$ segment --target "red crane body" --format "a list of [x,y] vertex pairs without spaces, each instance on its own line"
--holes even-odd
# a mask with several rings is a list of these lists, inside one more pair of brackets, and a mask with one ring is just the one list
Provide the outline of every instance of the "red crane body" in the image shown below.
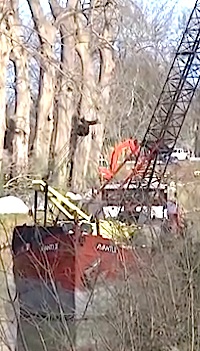
[[129,154],[129,158],[133,155],[136,157],[139,153],[140,147],[137,140],[135,139],[128,139],[118,144],[114,149],[111,155],[110,166],[109,168],[103,167],[99,167],[99,172],[101,177],[108,181],[112,179],[116,173],[118,169],[118,161],[123,151],[128,149],[130,151]]

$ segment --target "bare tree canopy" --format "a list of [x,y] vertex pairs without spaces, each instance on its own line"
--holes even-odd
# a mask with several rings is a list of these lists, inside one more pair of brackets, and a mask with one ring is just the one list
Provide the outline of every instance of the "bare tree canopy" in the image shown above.
[[[62,1],[54,0],[45,1],[35,0],[21,2],[15,1],[1,1],[1,100],[1,138],[0,147],[2,172],[10,177],[22,174],[32,174],[48,177],[52,175],[57,184],[80,191],[98,183],[98,165],[100,156],[106,146],[113,146],[118,141],[128,137],[142,137],[164,80],[166,69],[170,62],[177,36],[176,29],[178,25],[171,26],[171,18],[177,19],[176,8],[173,1],[156,1],[151,5],[141,1],[129,2],[128,0],[115,2],[103,0],[95,2]],[[192,110],[194,123],[190,128],[190,135],[197,149],[198,143],[198,121],[196,108]],[[187,13],[178,19],[178,24],[181,30],[188,15]],[[188,134],[183,132],[183,137],[189,140]]]
[[[139,144],[144,135],[176,49],[180,34],[189,16],[189,10],[179,6],[182,0],[95,0],[0,0],[0,129],[0,172],[12,185],[17,178],[23,177],[21,188],[16,181],[15,193],[23,198],[25,191],[30,192],[32,178],[41,177],[61,189],[83,193],[99,184],[99,163],[101,156],[104,162],[114,145],[130,138],[136,138]],[[199,294],[199,231],[191,221],[181,237],[167,236],[160,224],[158,236],[150,226],[151,233],[143,236],[136,235],[139,231],[122,244],[139,248],[138,267],[137,274],[124,265],[122,280],[112,290],[105,284],[103,292],[112,297],[106,306],[103,294],[94,293],[96,281],[86,274],[87,305],[104,307],[101,318],[88,314],[87,308],[76,325],[80,347],[87,345],[91,338],[95,350],[196,351],[200,349]],[[1,237],[8,245],[2,253],[0,244],[2,295],[1,303],[0,342],[4,344],[2,350],[16,350],[17,329],[21,327],[18,323],[19,309],[13,276],[12,251],[6,251],[9,246],[6,226],[0,218]],[[42,318],[36,322],[23,320],[27,343],[22,332],[18,351],[61,350],[78,350],[71,337],[75,337],[64,317],[59,325],[56,318],[52,321]],[[199,88],[196,93],[180,136],[180,142],[200,156],[200,145]],[[198,185],[196,179],[190,188],[183,184],[182,195],[187,206],[199,209]],[[198,170],[183,170],[189,178],[200,174]],[[148,243],[137,244],[145,238]],[[66,275],[69,269],[66,263]]]

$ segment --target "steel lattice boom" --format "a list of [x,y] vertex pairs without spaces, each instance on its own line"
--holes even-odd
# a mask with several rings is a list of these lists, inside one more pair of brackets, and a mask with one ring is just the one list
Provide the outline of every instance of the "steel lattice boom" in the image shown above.
[[181,41],[178,48],[159,99],[155,109],[148,128],[144,138],[143,144],[153,145],[162,139],[163,143],[163,146],[172,147],[176,141],[178,137],[186,115],[200,78],[200,1],[198,0],[191,15]]
[[[153,149],[153,153],[148,157],[148,165],[144,164],[143,177],[144,179],[148,172],[149,178],[148,186],[150,184],[153,176],[157,154],[163,149],[173,149],[179,136],[182,126],[200,79],[200,0],[197,0],[188,22],[181,41],[179,45],[163,88],[148,127],[142,143],[142,154],[146,150]],[[135,172],[134,169],[126,180],[134,178]],[[139,157],[136,164],[141,162],[141,157]]]

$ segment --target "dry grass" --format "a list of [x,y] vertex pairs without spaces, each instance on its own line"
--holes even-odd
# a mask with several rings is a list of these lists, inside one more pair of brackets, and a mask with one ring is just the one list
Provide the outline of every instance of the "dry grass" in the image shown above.
[[[17,328],[16,314],[18,314],[17,310],[16,290],[14,281],[13,270],[13,265],[12,252],[10,246],[1,250],[0,251],[0,284],[1,288],[0,293],[0,350],[5,351],[10,351],[14,349],[15,339]],[[24,223],[31,223],[31,218],[26,215],[0,215],[0,244],[11,244],[13,230],[16,225],[20,225]]]
[[168,166],[167,170],[170,174],[170,178],[174,180],[175,181],[179,181],[184,183],[187,182],[193,181],[195,182],[200,180],[200,179],[198,176],[197,179],[194,175],[195,170],[196,171],[200,171],[200,162],[198,161],[199,162],[182,161],[177,164],[173,164]]
[[6,242],[7,242],[11,243],[12,238],[12,234],[13,230],[16,225],[21,225],[25,223],[29,224],[33,223],[33,222],[32,218],[27,215],[20,215],[22,214],[16,215],[12,215],[8,214],[10,215],[0,215],[0,245]]
[[168,169],[170,173],[170,179],[175,181],[177,185],[177,191],[178,201],[180,205],[182,205],[186,213],[186,214],[200,212],[200,176],[196,177],[194,174],[195,171],[200,171],[200,162],[192,162],[186,161],[188,162],[181,162],[177,165],[170,165]]

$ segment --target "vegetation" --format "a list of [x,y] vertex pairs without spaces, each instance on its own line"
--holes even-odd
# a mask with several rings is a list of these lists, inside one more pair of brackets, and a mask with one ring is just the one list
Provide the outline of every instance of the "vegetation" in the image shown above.
[[[173,0],[155,0],[146,5],[142,0],[116,0],[80,1],[38,0],[0,1],[0,110],[0,171],[4,178],[0,180],[2,193],[17,195],[29,202],[31,194],[31,179],[37,177],[50,178],[59,189],[83,192],[92,186],[98,185],[98,167],[100,155],[109,152],[116,142],[128,137],[142,138],[158,97],[177,44],[177,38],[189,17],[187,11],[178,15]],[[199,221],[196,217],[181,237],[176,237],[160,230],[158,236],[151,227],[150,247],[140,252],[141,269],[133,274],[126,266],[120,283],[110,289],[102,279],[100,286],[104,283],[103,294],[95,285],[87,291],[88,304],[86,309],[72,325],[67,324],[61,312],[61,319],[53,322],[50,317],[45,320],[28,318],[19,321],[19,309],[13,276],[12,252],[8,246],[0,251],[1,262],[0,339],[2,350],[16,350],[16,332],[18,324],[18,350],[73,350],[86,345],[93,350],[188,351],[199,351],[199,259]],[[199,122],[199,90],[197,92],[180,137],[180,143],[191,148],[198,157],[200,153]],[[9,244],[13,226],[17,223],[27,222],[26,218],[2,217],[0,221],[0,233],[1,243]],[[197,195],[197,182],[178,191],[188,207],[194,207],[199,211]],[[187,196],[192,193],[195,197],[188,201]],[[98,310],[91,315],[95,305]],[[74,324],[78,333],[74,334]]]
[[[123,280],[112,286],[107,286],[103,277],[99,276],[97,281],[87,290],[87,307],[72,324],[66,322],[61,313],[61,320],[52,320],[50,316],[45,319],[36,316],[31,319],[28,315],[20,320],[20,330],[18,342],[19,350],[66,350],[79,350],[79,347],[84,347],[88,350],[133,350],[138,349],[146,351],[198,350],[199,338],[199,295],[198,291],[199,281],[199,235],[194,237],[194,227],[189,227],[182,237],[164,233],[156,239],[156,247],[147,252],[145,248],[138,250],[140,258],[138,268],[134,273],[129,266],[125,266]],[[13,314],[13,307],[16,300],[13,291],[11,301],[6,289],[2,293],[3,308],[1,312],[2,318],[1,324],[2,334],[5,326],[2,322],[7,317],[7,326],[10,322],[10,316],[17,312],[16,306]],[[9,282],[9,292],[12,288],[8,267],[4,265],[4,270],[7,270],[2,285],[6,287],[6,281]],[[7,333],[0,337],[6,351],[10,340]],[[7,263],[5,256],[5,252],[1,258]],[[73,335],[76,328],[76,337]]]
[[[1,115],[0,119],[1,129],[0,151],[1,169],[8,179],[21,175],[53,176],[56,185],[71,186],[73,190],[81,191],[98,182],[98,164],[100,155],[106,146],[112,146],[118,141],[129,136],[141,139],[159,94],[177,40],[176,25],[171,26],[172,20],[177,18],[176,8],[172,1],[154,1],[153,5],[144,5],[142,1],[132,2],[126,1],[108,2],[103,0],[93,3],[71,1],[63,2],[56,0],[43,1],[35,0],[21,2],[13,1],[1,1],[1,18],[0,22],[1,34]],[[193,122],[181,133],[185,143],[192,147],[198,152],[198,104],[197,100],[190,112]],[[186,23],[187,13],[177,21],[180,28]]]

